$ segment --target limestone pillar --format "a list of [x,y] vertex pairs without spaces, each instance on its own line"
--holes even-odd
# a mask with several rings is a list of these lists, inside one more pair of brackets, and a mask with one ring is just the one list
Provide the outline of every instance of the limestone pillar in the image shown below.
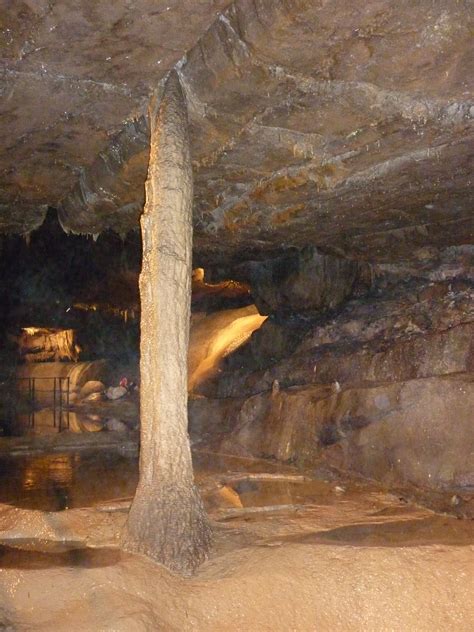
[[186,104],[177,73],[173,70],[168,78],[158,112],[151,116],[151,144],[145,206],[141,221],[143,256],[140,280],[141,315],[140,370],[141,375],[140,400],[141,434],[140,461],[140,479],[122,539],[123,549],[143,553],[179,573],[189,574],[205,559],[210,546],[210,529],[202,503],[194,484],[190,447],[187,429],[187,360],[190,312],[192,249],[192,174],[187,126]]

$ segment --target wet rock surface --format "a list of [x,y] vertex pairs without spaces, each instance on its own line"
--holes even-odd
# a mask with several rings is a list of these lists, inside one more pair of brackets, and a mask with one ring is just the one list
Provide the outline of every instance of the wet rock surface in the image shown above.
[[[270,458],[282,462],[316,466],[322,460],[342,470],[355,472],[397,488],[411,488],[444,494],[443,509],[461,516],[474,516],[473,456],[474,450],[472,424],[474,405],[474,292],[471,251],[464,249],[458,262],[425,269],[421,266],[416,274],[405,278],[402,270],[378,269],[374,285],[367,295],[349,300],[335,309],[271,315],[249,341],[221,365],[221,373],[205,388],[216,399],[190,401],[191,432],[204,434],[204,443],[229,453]],[[215,421],[214,426],[206,420],[206,410]]]
[[[100,629],[135,630],[247,630],[254,632],[294,629],[303,632],[311,629],[373,631],[392,627],[401,630],[469,630],[473,615],[470,595],[473,576],[471,553],[473,534],[472,522],[441,516],[403,501],[374,484],[311,475],[280,464],[197,452],[194,456],[197,480],[212,520],[215,542],[212,555],[192,579],[183,580],[143,557],[119,552],[116,544],[131,501],[112,500],[89,507],[56,512],[34,511],[0,505],[0,559],[3,596],[0,624],[17,629],[32,627],[36,630],[88,630]],[[59,597],[45,603],[44,585]]]
[[[336,394],[331,387],[311,386],[284,390],[275,395],[267,392],[238,401],[234,425],[230,432],[221,434],[220,441],[213,444],[225,452],[243,455],[257,455],[303,466],[316,465],[323,459],[342,470],[354,471],[394,487],[408,485],[443,491],[451,497],[455,493],[464,494],[462,511],[456,511],[461,515],[474,516],[474,488],[472,482],[474,442],[472,432],[472,411],[474,407],[473,381],[471,377],[417,380],[347,388]],[[451,511],[461,509],[455,504]]]
[[[217,534],[214,554],[188,584],[143,559],[117,552],[117,542],[135,486],[136,468],[109,472],[121,497],[112,498],[99,469],[81,481],[80,464],[85,447],[137,451],[137,394],[121,392],[123,399],[104,401],[105,367],[95,363],[54,368],[72,380],[68,433],[0,441],[3,471],[10,472],[12,455],[36,451],[36,465],[26,459],[6,501],[36,508],[0,507],[0,627],[16,629],[247,630],[472,630],[472,525],[413,506],[409,498],[462,519],[474,517],[473,413],[474,405],[472,165],[473,161],[472,12],[471,2],[305,1],[95,2],[7,1],[1,18],[0,105],[0,232],[28,235],[44,221],[47,206],[66,232],[97,234],[110,229],[122,236],[135,227],[143,205],[150,139],[147,110],[151,99],[160,98],[163,78],[174,67],[188,103],[194,187],[193,216],[197,265],[216,265],[210,285],[202,279],[196,303],[206,312],[212,295],[233,295],[242,321],[235,332],[234,315],[219,313],[208,319],[223,330],[212,337],[197,335],[199,350],[190,356],[190,432],[193,445],[241,456],[230,464],[195,461],[195,474]],[[95,289],[76,303],[69,302],[69,279],[63,309],[104,311],[135,319],[137,294],[124,307],[106,300],[100,266]],[[49,287],[53,278],[40,267],[39,285],[27,316],[60,313]],[[118,282],[124,261],[109,254],[115,242],[100,239],[98,249],[110,248],[98,261]],[[261,315],[250,304],[249,287],[219,283],[235,265],[250,283]],[[51,396],[46,395],[37,416],[37,432],[51,432]],[[0,239],[14,265],[2,273],[7,288],[23,250]],[[111,335],[108,344],[123,352],[129,338]],[[68,506],[89,504],[93,496],[103,506],[69,511]],[[249,467],[255,454],[268,460],[257,468]],[[67,266],[74,260],[64,250],[56,255]],[[45,600],[45,585],[59,599]],[[135,237],[130,243],[138,254],[141,246]],[[34,368],[37,377],[52,367]]]

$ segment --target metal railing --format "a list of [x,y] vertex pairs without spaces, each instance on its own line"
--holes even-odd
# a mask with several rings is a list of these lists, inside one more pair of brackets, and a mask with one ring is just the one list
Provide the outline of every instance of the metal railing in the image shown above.
[[[53,427],[57,427],[59,431],[69,428],[70,383],[70,377],[29,377],[21,378],[13,378],[17,385],[15,389],[20,396],[25,392],[28,405],[28,424],[30,428],[35,428],[35,414],[39,408],[38,403],[38,394],[52,394]],[[47,381],[52,382],[52,388],[41,388],[41,384]],[[26,388],[17,387],[22,384],[26,384]]]

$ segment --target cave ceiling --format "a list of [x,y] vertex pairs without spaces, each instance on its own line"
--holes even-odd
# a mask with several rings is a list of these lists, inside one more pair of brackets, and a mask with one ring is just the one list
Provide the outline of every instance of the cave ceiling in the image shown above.
[[175,66],[187,95],[195,182],[194,206],[195,250],[201,261],[240,261],[296,246],[312,245],[347,256],[378,261],[408,260],[421,251],[474,243],[472,188],[474,144],[474,2],[467,0],[351,0],[238,0],[233,3],[216,0],[0,0],[1,59],[0,64],[0,231],[28,233],[42,222],[47,206],[56,207],[64,230],[94,235],[110,228],[121,234],[136,228],[143,204],[148,155],[147,111],[151,96],[158,95],[167,72]]

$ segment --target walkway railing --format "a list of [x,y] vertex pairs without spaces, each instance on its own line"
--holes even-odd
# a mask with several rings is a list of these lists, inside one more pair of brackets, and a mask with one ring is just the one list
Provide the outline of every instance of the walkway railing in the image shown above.
[[[59,431],[69,428],[70,381],[70,377],[26,377],[22,378],[14,378],[16,385],[16,391],[18,395],[26,394],[26,398],[28,405],[28,423],[29,427],[34,428],[35,424],[35,414],[40,407],[38,395],[42,396],[50,393],[52,396],[53,427],[57,427]],[[52,383],[52,388],[44,388],[45,381]],[[47,406],[40,406],[44,408]]]

